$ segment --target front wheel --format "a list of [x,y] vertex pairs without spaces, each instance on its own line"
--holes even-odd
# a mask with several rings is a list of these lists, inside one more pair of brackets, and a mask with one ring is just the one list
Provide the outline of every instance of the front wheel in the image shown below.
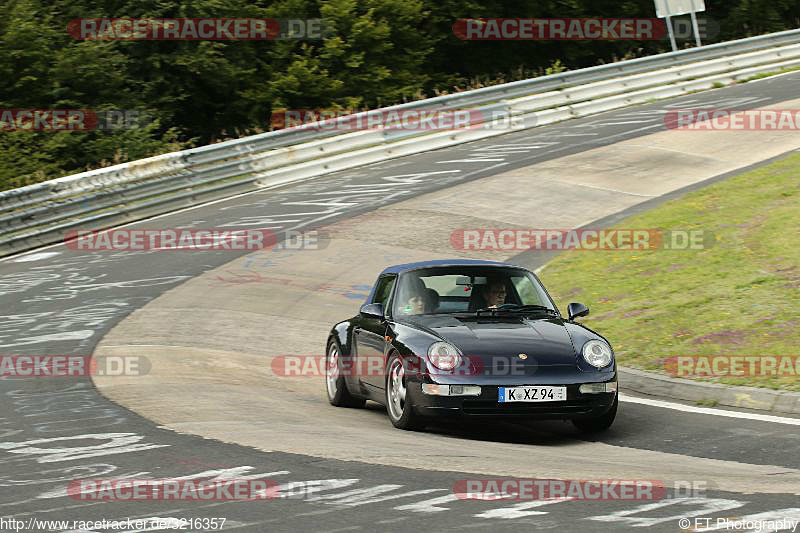
[[367,403],[365,399],[354,397],[347,388],[344,377],[341,374],[340,350],[336,341],[332,339],[328,345],[325,366],[325,372],[327,395],[330,403],[335,406],[340,407],[362,407]]
[[618,405],[618,397],[617,395],[610,410],[599,417],[584,419],[573,419],[572,421],[575,426],[580,430],[587,433],[597,433],[602,432],[610,428],[614,421],[616,416]]
[[387,412],[392,423],[396,428],[407,430],[416,430],[424,427],[424,419],[414,412],[413,407],[408,398],[408,391],[406,378],[404,372],[404,366],[401,358],[395,354],[390,357],[387,364],[386,397]]

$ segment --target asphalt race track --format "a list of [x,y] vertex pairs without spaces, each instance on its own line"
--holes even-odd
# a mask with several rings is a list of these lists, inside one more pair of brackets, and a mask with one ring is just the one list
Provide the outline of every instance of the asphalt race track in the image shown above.
[[[586,464],[592,463],[591,444],[561,423],[518,425],[502,422],[433,427],[437,449],[409,447],[407,468],[258,450],[166,430],[97,394],[89,378],[0,378],[4,410],[0,419],[0,517],[23,523],[0,522],[2,531],[112,531],[108,528],[76,529],[71,525],[48,527],[32,520],[90,521],[160,517],[172,519],[169,528],[181,519],[226,518],[224,529],[251,531],[371,531],[375,529],[452,531],[467,529],[513,531],[543,529],[566,531],[617,531],[626,527],[680,532],[679,519],[699,517],[800,518],[798,471],[800,452],[800,419],[771,420],[707,414],[631,401],[624,402],[613,430],[593,440],[623,448],[659,451],[689,458],[703,458],[762,466],[763,477],[754,486],[772,485],[772,491],[722,491],[712,479],[698,479],[687,469],[685,481],[708,482],[705,491],[669,490],[666,498],[657,502],[561,501],[460,501],[452,491],[456,480],[483,476],[446,470],[452,443],[480,448],[496,442],[517,444],[514,454],[536,454],[539,447],[586,450]],[[686,108],[754,108],[794,99],[800,74],[793,74],[525,131],[334,174],[268,191],[262,191],[138,223],[136,227],[261,228],[301,229],[341,220],[402,200],[521,167],[664,130],[664,110]],[[247,252],[195,251],[170,254],[155,251],[81,252],[57,245],[0,261],[0,353],[4,355],[90,355],[103,336],[122,319],[170,289]],[[262,502],[98,502],[73,500],[65,491],[70,480],[85,478],[255,478],[271,478],[284,485],[322,480],[319,491]],[[441,471],[414,470],[417,455],[441,457]],[[529,254],[518,259],[527,266],[536,266],[545,258]],[[355,304],[368,288],[355,286],[348,295]],[[386,416],[377,408],[363,413],[368,417]],[[352,448],[357,451],[363,435],[353,435]],[[171,325],[164,322],[162,334],[168,334]],[[192,526],[182,531],[211,530]],[[306,438],[298,427],[298,443]],[[154,531],[128,527],[122,531]],[[387,180],[396,185],[386,193]]]

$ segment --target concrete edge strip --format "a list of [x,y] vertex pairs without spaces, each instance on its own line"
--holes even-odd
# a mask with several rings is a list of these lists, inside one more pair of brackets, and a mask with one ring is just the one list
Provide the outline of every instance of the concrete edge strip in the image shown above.
[[720,406],[749,409],[796,415],[800,415],[800,393],[742,386],[731,386],[714,383],[687,380],[626,367],[619,367],[621,389],[641,394],[693,402],[714,402]]

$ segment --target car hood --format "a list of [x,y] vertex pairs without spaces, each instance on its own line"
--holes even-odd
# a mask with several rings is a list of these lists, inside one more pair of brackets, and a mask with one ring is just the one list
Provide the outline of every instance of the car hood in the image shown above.
[[453,344],[465,355],[487,358],[505,358],[519,361],[519,354],[527,354],[526,363],[540,366],[577,364],[577,355],[570,336],[563,320],[555,318],[539,319],[528,319],[515,317],[463,318],[439,315],[416,317],[413,322],[417,326]]

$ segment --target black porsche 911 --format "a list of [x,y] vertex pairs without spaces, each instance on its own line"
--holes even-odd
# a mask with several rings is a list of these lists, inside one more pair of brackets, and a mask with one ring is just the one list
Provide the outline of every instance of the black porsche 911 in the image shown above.
[[369,399],[385,405],[393,426],[404,429],[420,429],[433,416],[515,416],[536,419],[569,419],[581,430],[594,433],[611,427],[618,407],[616,362],[609,341],[574,320],[589,313],[587,306],[571,302],[568,307],[568,318],[564,318],[536,276],[525,268],[491,261],[443,260],[391,266],[380,274],[359,314],[334,326],[327,343],[326,382],[329,401],[335,406],[360,407]]

